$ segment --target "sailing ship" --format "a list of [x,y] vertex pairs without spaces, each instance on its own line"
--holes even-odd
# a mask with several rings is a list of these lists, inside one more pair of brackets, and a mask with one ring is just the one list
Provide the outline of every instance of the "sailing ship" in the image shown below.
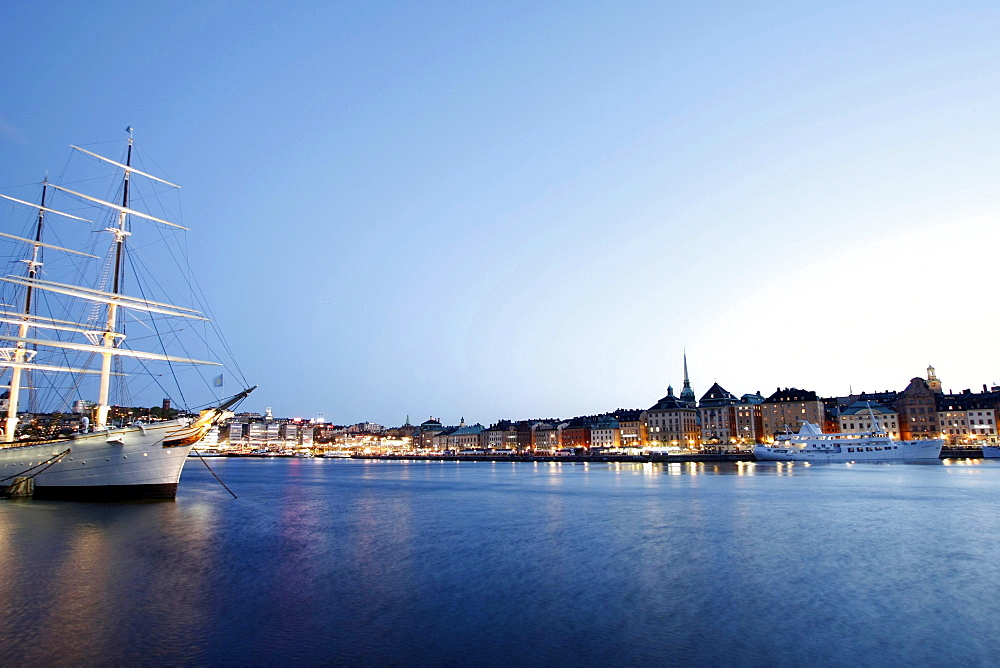
[[[201,324],[196,337],[203,342],[210,320],[202,310],[159,300],[159,294],[171,281],[152,276],[136,257],[149,256],[154,264],[168,258],[184,282],[189,268],[171,254],[150,254],[151,244],[135,242],[144,231],[160,242],[182,236],[186,227],[150,213],[145,203],[160,201],[161,190],[180,187],[134,166],[132,127],[128,129],[125,156],[118,161],[74,145],[73,152],[112,174],[116,184],[106,199],[44,180],[39,204],[1,193],[2,200],[35,209],[24,237],[0,231],[0,237],[20,247],[17,263],[25,269],[0,277],[3,301],[0,311],[0,366],[8,396],[0,443],[0,487],[30,482],[35,498],[85,500],[173,499],[188,452],[210,429],[232,415],[231,410],[255,388],[250,387],[229,398],[215,399],[198,413],[138,418],[113,412],[112,397],[130,397],[127,382],[143,373],[162,389],[161,378],[184,379],[186,369],[219,367],[222,363],[174,353],[182,344],[183,322]],[[22,410],[26,394],[31,401],[43,387],[65,408],[75,394],[92,391],[93,401],[76,400],[85,412],[68,426],[51,415],[41,427],[37,412]],[[105,246],[104,257],[44,240],[50,217],[84,227],[76,236],[95,241],[103,231],[103,242],[91,241],[92,247]],[[126,342],[126,324],[143,332],[136,340],[156,342],[142,350]],[[73,213],[54,208],[49,199],[66,198]],[[93,220],[77,215],[82,207],[94,212]],[[200,305],[200,292],[189,289],[190,300]],[[56,269],[68,271],[76,280],[62,280]],[[144,184],[141,197],[132,197],[141,180]]]

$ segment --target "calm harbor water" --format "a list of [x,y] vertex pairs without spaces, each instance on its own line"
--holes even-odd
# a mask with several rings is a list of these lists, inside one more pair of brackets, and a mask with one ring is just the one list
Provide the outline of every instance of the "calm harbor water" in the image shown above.
[[0,502],[0,661],[5,665],[141,663],[259,665],[276,663],[354,665],[771,665],[996,664],[1000,659],[1000,512],[1000,461],[796,466],[774,463],[701,465],[566,464],[213,459],[210,464],[240,497],[234,501],[197,460],[188,462],[175,503],[81,504],[24,500]]

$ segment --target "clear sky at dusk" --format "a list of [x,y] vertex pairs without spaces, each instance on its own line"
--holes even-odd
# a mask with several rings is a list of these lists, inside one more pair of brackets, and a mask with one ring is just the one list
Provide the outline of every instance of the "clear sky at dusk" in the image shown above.
[[767,3],[593,2],[6,2],[0,32],[0,192],[61,168],[70,145],[125,140],[124,127],[134,125],[136,145],[166,177],[179,183],[200,280],[248,380],[261,386],[244,407],[347,423],[369,420],[391,425],[435,415],[447,423],[586,414],[622,407],[646,408],[682,381],[682,353],[687,350],[692,383],[698,397],[715,381],[737,394],[793,385],[828,395],[902,388],[931,361],[948,391],[1000,382],[996,288],[1000,183],[1000,5],[994,2]]

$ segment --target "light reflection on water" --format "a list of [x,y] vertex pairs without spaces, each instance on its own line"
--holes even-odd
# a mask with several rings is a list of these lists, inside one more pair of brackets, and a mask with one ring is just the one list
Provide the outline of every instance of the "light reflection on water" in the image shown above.
[[953,459],[948,458],[941,461],[942,464],[946,466],[966,466],[977,467],[989,464],[988,460],[982,459],[973,459],[969,458]]
[[[552,664],[556,665],[989,663],[1000,654],[1000,640],[983,623],[1000,615],[997,599],[1000,462],[957,460],[926,464],[631,463],[397,462],[334,460],[223,460],[212,464],[241,498],[233,501],[201,467],[187,467],[177,502],[146,504],[64,504],[32,501],[0,502],[0,659],[5,664],[185,663],[190,664]],[[761,631],[794,624],[795,634]]]

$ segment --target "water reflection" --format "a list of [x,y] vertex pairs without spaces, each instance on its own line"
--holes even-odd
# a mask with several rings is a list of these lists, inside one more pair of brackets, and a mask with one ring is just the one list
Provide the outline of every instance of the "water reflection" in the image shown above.
[[948,458],[941,460],[941,463],[946,466],[964,466],[966,467],[971,466],[976,467],[981,466],[987,463],[987,459],[977,458],[966,458],[954,459]]
[[691,462],[666,462],[632,466],[643,467],[643,472],[680,476],[733,475],[745,477],[756,476],[798,476],[810,474],[810,470],[820,470],[825,471],[858,468],[863,470],[881,467],[939,466],[943,464],[953,466],[977,467],[983,465],[983,460],[960,460],[897,462],[838,462],[828,463],[781,461]]
[[62,633],[45,644],[64,656],[74,655],[89,663],[100,659],[102,642],[100,629],[105,624],[116,626],[122,622],[117,617],[111,596],[113,591],[109,569],[105,567],[110,557],[105,532],[92,526],[81,528],[68,538],[67,552],[54,566],[48,594],[53,604],[46,609],[48,617],[42,620],[43,627],[63,629]]
[[[669,462],[661,464],[653,464],[657,471],[673,476],[735,475],[740,476],[753,476],[768,470],[758,471],[756,462],[739,461],[735,462]],[[783,474],[787,471],[782,462],[778,462],[779,466],[777,470]],[[786,469],[789,474],[791,469]]]
[[[0,503],[0,663],[258,665],[282,662],[317,665],[637,665],[692,664],[829,665],[948,662],[986,665],[1000,650],[992,634],[950,634],[935,630],[943,617],[965,629],[1000,615],[1000,605],[987,583],[1000,579],[1000,566],[993,557],[1000,520],[993,510],[1000,483],[997,464],[966,462],[935,466],[814,465],[766,462],[639,464],[368,462],[328,460],[282,463],[237,460],[217,463],[221,475],[241,497],[233,501],[206,472],[186,475],[177,503],[147,505]],[[790,619],[824,619],[831,623],[804,627],[778,644],[760,626],[779,627]],[[851,643],[830,643],[830,625],[850,631]]]
[[212,552],[211,538],[202,531],[204,523],[186,521],[174,504],[63,504],[34,501],[0,506],[0,523],[8,529],[0,547],[0,563],[2,567],[0,648],[30,644],[30,662],[101,664],[110,656],[127,663],[155,659],[163,652],[179,662],[194,661],[197,653],[190,650],[190,638],[205,622],[202,595],[208,588],[203,581],[211,566],[201,557]]

